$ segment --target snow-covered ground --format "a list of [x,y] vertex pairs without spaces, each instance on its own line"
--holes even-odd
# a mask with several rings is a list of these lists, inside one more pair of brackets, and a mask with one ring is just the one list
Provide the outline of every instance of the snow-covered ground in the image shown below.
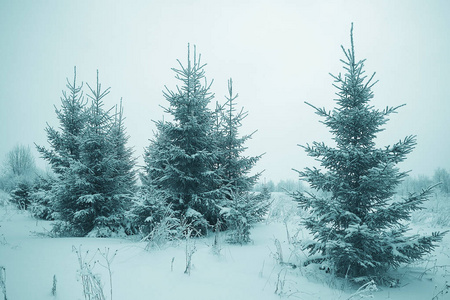
[[[112,298],[117,300],[138,299],[233,299],[277,299],[281,298],[300,299],[358,299],[370,293],[352,296],[357,288],[334,278],[313,266],[294,268],[287,264],[279,265],[276,239],[280,242],[284,262],[299,262],[303,254],[299,251],[292,251],[294,246],[288,243],[285,221],[291,238],[297,233],[297,238],[308,237],[307,232],[298,228],[298,216],[293,213],[295,206],[284,194],[275,194],[275,201],[267,222],[256,225],[252,231],[252,244],[242,246],[226,244],[224,233],[220,238],[220,254],[213,250],[213,236],[193,240],[196,250],[192,257],[192,270],[190,276],[184,273],[186,265],[185,242],[167,246],[162,249],[145,250],[147,243],[126,239],[74,238],[50,238],[42,234],[51,228],[51,222],[33,220],[27,212],[19,211],[8,205],[0,205],[0,266],[5,267],[7,296],[9,300],[55,299],[65,300],[84,299],[77,250],[83,260],[91,263],[94,273],[100,275],[106,299],[110,299],[110,279],[105,259],[101,254],[109,250],[109,259],[118,251],[111,264],[112,277]],[[393,288],[381,287],[373,295],[374,299],[404,299],[413,300],[450,299],[450,293],[438,295],[441,290],[449,292],[445,287],[450,281],[450,235],[446,235],[439,249],[420,262],[400,268],[393,273],[393,277],[401,279],[399,285]],[[412,233],[425,233],[449,229],[435,224],[431,227],[430,214],[423,218],[415,217],[422,222],[413,224]],[[56,276],[56,296],[52,295],[53,280]]]

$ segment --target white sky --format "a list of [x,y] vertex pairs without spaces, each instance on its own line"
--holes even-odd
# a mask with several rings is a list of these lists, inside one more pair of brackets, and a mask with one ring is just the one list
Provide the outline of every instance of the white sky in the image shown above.
[[[139,160],[153,135],[154,126],[151,120],[162,119],[163,111],[158,105],[166,105],[162,92],[165,84],[172,90],[177,83],[170,68],[177,67],[176,59],[186,62],[187,43],[195,44],[206,65],[206,77],[215,80],[212,88],[217,100],[223,102],[229,76],[233,78],[234,90],[239,93],[238,103],[250,112],[241,134],[259,130],[247,145],[251,155],[267,152],[256,167],[256,171],[266,169],[263,178],[278,180],[298,177],[290,168],[302,169],[315,163],[296,145],[319,141],[330,142],[331,135],[314,112],[304,101],[329,109],[334,107],[335,90],[329,73],[337,74],[342,71],[340,44],[349,47],[350,23],[354,22],[355,51],[358,59],[366,59],[366,73],[377,72],[376,78],[380,81],[374,88],[375,97],[372,103],[377,109],[407,103],[387,124],[377,140],[380,146],[389,145],[411,134],[417,135],[418,145],[401,168],[417,174],[432,175],[436,168],[443,167],[450,171],[450,106],[449,101],[450,73],[450,1],[298,1],[229,0],[225,1],[10,1],[0,0],[0,161],[16,143],[32,146],[37,157],[33,144],[46,145],[45,123],[58,127],[53,105],[60,106],[61,89],[65,89],[66,76],[71,80],[76,65],[79,80],[94,84],[97,68],[104,88],[111,86],[111,94],[105,100],[106,106],[113,106],[123,97],[127,129]],[[40,167],[44,166],[43,161],[37,160]]]

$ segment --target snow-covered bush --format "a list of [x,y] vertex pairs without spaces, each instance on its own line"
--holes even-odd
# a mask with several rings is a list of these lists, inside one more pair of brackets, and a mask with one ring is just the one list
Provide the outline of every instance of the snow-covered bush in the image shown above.
[[84,234],[75,227],[72,226],[72,224],[66,221],[58,220],[58,213],[56,213],[56,221],[52,223],[52,228],[49,234],[52,237],[77,237],[84,236]]
[[28,210],[31,212],[32,216],[38,219],[49,220],[54,220],[54,213],[53,204],[55,200],[54,196],[51,192],[40,189],[31,193],[30,197],[31,201],[30,205]]
[[27,210],[31,202],[30,195],[32,192],[33,186],[31,182],[26,181],[22,181],[17,184],[17,186],[11,192],[10,194],[11,198],[11,202],[15,204],[19,209]]
[[0,167],[0,189],[9,192],[17,188],[20,183],[31,183],[35,180],[37,170],[35,164],[34,158],[28,146],[18,144],[13,148],[6,154],[6,158],[4,162]]
[[247,218],[245,217],[243,213],[238,210],[234,208],[224,208],[221,210],[221,214],[227,225],[229,231],[227,241],[234,244],[234,243],[245,244],[251,241],[250,238],[250,225]]
[[130,210],[127,214],[127,218],[130,222],[132,231],[143,236],[142,241],[146,241],[148,243],[145,249],[161,248],[168,242],[180,239],[182,230],[181,217],[172,209],[172,205],[166,203],[161,196],[156,191],[145,188],[141,188],[136,194]]
[[4,299],[7,300],[6,282],[6,268],[4,266],[0,266],[0,287],[4,296]]
[[52,187],[55,181],[54,177],[50,175],[45,176],[41,176],[37,177],[34,183],[33,190],[30,195],[30,204],[29,211],[31,212],[32,216],[38,219],[49,220],[54,220],[55,218],[54,204],[56,199],[53,190],[52,192]]
[[113,215],[105,216],[101,216],[97,217],[94,223],[94,229],[89,232],[86,236],[93,237],[123,237],[127,235],[127,230],[128,225],[124,215],[122,214],[115,214]]
[[127,217],[131,222],[132,226],[136,232],[146,235],[153,231],[156,225],[162,221],[167,216],[172,214],[171,206],[166,203],[155,191],[142,188],[135,194],[135,196],[132,200],[132,204],[130,209],[127,213]]
[[204,215],[197,211],[192,208],[188,208],[184,215],[183,215],[181,220],[182,224],[186,224],[186,226],[193,229],[196,234],[201,235],[206,235],[206,234],[211,227],[209,223],[204,216]]
[[263,220],[267,213],[270,206],[270,202],[269,195],[262,193],[249,193],[241,194],[233,193],[231,195],[231,199],[226,207],[222,207],[220,214],[224,221],[225,227],[229,232],[227,242],[234,243],[245,244],[251,241],[250,236],[250,229],[252,225]]
[[192,267],[192,258],[193,254],[197,251],[195,244],[195,240],[191,239],[199,234],[197,231],[191,227],[187,227],[183,232],[183,234],[185,242],[185,251],[186,265],[184,273],[188,275],[190,275]]

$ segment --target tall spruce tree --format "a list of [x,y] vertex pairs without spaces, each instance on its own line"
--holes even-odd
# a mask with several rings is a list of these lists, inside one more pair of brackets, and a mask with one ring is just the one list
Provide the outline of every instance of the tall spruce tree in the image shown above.
[[55,107],[55,111],[60,124],[59,131],[47,124],[46,130],[47,138],[50,148],[36,145],[37,149],[41,155],[50,165],[57,176],[50,191],[48,191],[54,195],[55,203],[52,204],[53,208],[57,213],[59,219],[69,221],[73,216],[73,212],[72,208],[76,207],[77,199],[81,195],[81,191],[78,187],[79,183],[77,179],[74,175],[75,166],[80,166],[81,140],[87,121],[88,115],[86,106],[87,102],[84,97],[82,90],[83,84],[77,86],[76,66],[74,69],[73,84],[67,79],[66,87],[69,91],[62,91],[61,104],[61,110]]
[[228,95],[226,96],[227,102],[222,106],[216,104],[216,122],[215,127],[216,137],[216,141],[218,145],[217,154],[217,169],[221,178],[221,190],[223,197],[218,205],[221,207],[221,216],[224,222],[222,228],[230,229],[228,237],[228,242],[241,244],[250,242],[250,229],[253,224],[260,221],[267,212],[269,204],[268,198],[261,194],[250,193],[250,191],[259,177],[261,173],[257,173],[253,175],[248,175],[262,155],[252,157],[243,155],[246,149],[245,142],[249,140],[255,132],[251,134],[240,136],[239,131],[242,125],[242,121],[247,117],[248,113],[243,108],[236,110],[236,101],[238,94],[233,95],[233,87],[231,78],[228,82]]
[[80,142],[79,138],[83,131],[87,120],[87,112],[86,107],[87,101],[85,101],[82,90],[83,84],[77,87],[76,78],[76,67],[74,67],[74,71],[73,84],[67,79],[66,87],[69,91],[62,91],[61,104],[61,110],[55,107],[55,111],[60,124],[60,132],[47,124],[46,130],[48,143],[50,144],[50,149],[36,145],[37,149],[45,160],[51,165],[53,171],[57,174],[63,173],[65,169],[69,167],[71,160],[78,160],[80,155]]
[[67,84],[71,94],[70,98],[65,95],[62,100],[63,110],[56,110],[61,124],[61,132],[47,127],[48,139],[52,150],[41,147],[37,147],[42,155],[51,165],[58,177],[52,189],[56,199],[55,208],[60,220],[65,221],[70,227],[61,228],[59,223],[55,228],[64,234],[84,236],[96,227],[104,229],[99,235],[107,235],[114,231],[120,230],[122,217],[127,201],[131,198],[134,182],[134,161],[131,157],[131,150],[126,147],[127,138],[123,122],[122,107],[117,116],[111,113],[112,109],[104,110],[103,98],[109,93],[109,88],[102,91],[97,72],[97,83],[93,89],[88,85],[90,92],[88,96],[92,103],[87,107],[82,95],[80,87],[75,88],[75,79],[73,84]]
[[204,67],[201,63],[201,56],[197,56],[194,46],[194,58],[191,62],[189,45],[187,67],[179,61],[180,69],[172,69],[176,74],[176,78],[182,82],[182,86],[174,92],[166,88],[164,95],[170,106],[164,110],[173,117],[173,121],[156,121],[157,134],[145,153],[145,174],[142,180],[154,190],[164,196],[167,202],[171,204],[174,210],[181,214],[189,213],[190,215],[198,213],[211,224],[218,219],[218,209],[215,202],[220,196],[219,186],[220,178],[215,167],[217,146],[214,138],[213,127],[214,121],[213,112],[207,107],[213,98],[210,89],[210,85],[206,81]]
[[114,198],[115,186],[114,178],[113,174],[114,170],[113,165],[114,158],[113,151],[113,144],[111,136],[113,120],[111,113],[111,109],[105,111],[103,99],[110,93],[110,87],[102,91],[97,72],[97,82],[94,88],[88,85],[90,92],[87,96],[90,98],[91,102],[89,109],[88,120],[83,134],[81,146],[80,164],[73,170],[78,181],[81,194],[77,199],[77,205],[75,209],[73,222],[81,227],[82,232],[85,234],[91,231],[95,227],[96,220],[99,216],[106,217],[116,213],[119,205],[117,198]]
[[114,160],[115,165],[113,168],[113,176],[117,182],[116,186],[117,190],[117,194],[130,194],[135,191],[136,177],[136,172],[134,168],[136,160],[133,156],[134,152],[132,148],[126,146],[130,137],[127,133],[124,123],[125,119],[123,110],[122,99],[114,115],[114,123],[112,124],[111,133],[112,145],[115,159]]
[[242,107],[238,112],[236,109],[236,100],[239,94],[233,95],[232,78],[228,82],[228,96],[226,96],[227,101],[224,106],[220,111],[222,121],[220,123],[222,128],[218,143],[221,151],[220,160],[222,175],[222,186],[231,193],[245,193],[250,191],[260,176],[260,173],[256,173],[255,175],[249,176],[250,172],[262,155],[251,157],[242,155],[247,148],[244,145],[253,135],[256,131],[248,135],[239,136],[239,129],[242,125],[242,121],[247,117],[248,113]]
[[311,255],[308,262],[327,262],[332,272],[339,276],[347,276],[355,280],[372,278],[382,282],[387,270],[418,259],[435,248],[437,242],[441,240],[444,233],[434,233],[430,236],[407,235],[408,227],[406,222],[410,219],[411,212],[422,208],[421,204],[430,196],[431,188],[426,189],[421,192],[399,200],[394,199],[395,188],[407,174],[400,171],[396,165],[405,160],[407,154],[411,152],[416,144],[415,136],[409,136],[391,146],[377,148],[374,139],[387,121],[389,115],[396,112],[399,107],[388,107],[383,110],[376,109],[369,103],[373,96],[371,89],[376,82],[372,82],[375,74],[368,78],[363,74],[364,60],[356,61],[355,56],[352,24],[351,37],[351,49],[346,51],[342,46],[345,56],[344,65],[345,75],[333,76],[338,93],[337,106],[331,111],[312,106],[318,115],[324,118],[323,122],[334,136],[335,147],[328,146],[323,143],[316,142],[303,146],[307,154],[319,161],[323,169],[307,168],[299,173],[301,178],[309,183],[314,190],[323,192],[322,196],[318,194],[297,192],[292,195],[299,203],[301,207],[310,213],[303,221],[304,226],[313,234],[314,240],[303,245]]
[[113,114],[111,109],[105,110],[103,99],[109,94],[110,88],[102,90],[97,71],[97,82],[94,88],[88,85],[90,92],[88,96],[91,100],[91,105],[89,109],[89,114],[82,140],[82,149],[80,159],[80,163],[74,170],[79,183],[82,194],[77,200],[78,206],[73,219],[74,224],[79,225],[84,235],[95,228],[99,229],[94,234],[102,236],[111,234],[121,230],[124,212],[130,203],[134,187],[134,161],[132,157],[132,150],[126,146],[127,138],[123,121],[123,109],[121,105],[118,114]]

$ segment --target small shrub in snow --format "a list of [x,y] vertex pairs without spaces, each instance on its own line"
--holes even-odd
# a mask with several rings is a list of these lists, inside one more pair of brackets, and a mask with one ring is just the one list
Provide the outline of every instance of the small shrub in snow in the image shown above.
[[98,249],[98,250],[104,261],[104,265],[103,263],[99,261],[98,263],[102,266],[107,269],[109,277],[110,293],[110,300],[114,299],[113,298],[113,290],[112,273],[111,266],[113,261],[117,254],[117,249],[111,256],[110,253],[110,249],[108,248],[106,248],[104,252],[100,251],[100,249]]
[[51,292],[52,296],[56,296],[57,282],[56,275],[53,275],[53,281],[52,288]]
[[364,284],[354,293],[347,298],[347,300],[357,299],[368,298],[373,298],[373,292],[379,291],[374,281],[372,280],[368,282]]
[[278,264],[283,264],[284,262],[283,254],[281,245],[278,239],[275,239],[274,242],[276,249],[276,254],[275,252],[274,257]]
[[[279,295],[280,297],[283,296],[284,296],[284,289],[286,277],[287,270],[285,269],[281,269],[279,273],[278,273],[276,285],[275,294]],[[282,278],[282,274],[284,270],[284,275]]]
[[30,195],[32,191],[32,183],[24,181],[20,182],[19,182],[15,189],[12,190],[10,194],[12,203],[16,204],[17,207],[22,210],[26,210],[30,204],[31,202]]
[[278,193],[273,196],[272,204],[271,204],[268,211],[266,222],[269,223],[273,221],[286,223],[290,221],[300,212],[298,209],[298,203],[292,200],[290,196],[284,193]]
[[298,204],[292,200],[293,199],[284,193],[278,194],[276,198],[275,197],[270,206],[266,222],[269,223],[272,221],[282,222],[284,224],[288,243],[292,243],[292,238],[289,229],[288,225],[293,222],[294,218],[298,217],[299,213]]
[[448,298],[444,298],[450,293],[450,284],[447,282],[445,282],[445,285],[440,289],[437,288],[437,286],[435,286],[435,290],[433,294],[434,294],[433,298],[430,300],[443,300]]
[[146,250],[154,248],[160,249],[169,241],[177,239],[179,234],[180,220],[172,209],[172,206],[164,201],[160,194],[158,194],[153,190],[149,190],[146,188],[142,188],[136,195],[130,210],[127,215],[127,217],[130,221],[132,230],[139,233],[143,236],[142,240],[147,242]]
[[172,210],[171,205],[168,205],[163,199],[163,197],[152,189],[145,188],[141,188],[135,195],[134,199],[132,199],[132,203],[130,211],[127,213],[127,217],[131,222],[131,229],[144,235],[147,235],[154,231],[154,228],[165,218],[169,215],[172,215]]
[[101,238],[110,237],[124,237],[127,235],[126,232],[127,223],[123,215],[111,215],[107,217],[100,216],[96,220],[94,229],[87,234],[88,237],[103,237]]
[[[180,231],[180,223],[179,219],[175,217],[175,213],[171,210],[169,206],[165,213],[159,222],[155,222],[152,224],[151,231],[141,240],[147,242],[146,250],[150,249],[155,248],[161,249],[167,242],[175,240],[178,238]],[[151,216],[147,218],[152,218]]]
[[31,201],[29,208],[29,210],[34,218],[46,220],[54,220],[54,211],[52,207],[52,204],[55,199],[53,195],[49,192],[44,190],[39,190],[34,192],[30,195]]
[[0,287],[4,296],[4,300],[7,300],[6,283],[6,271],[5,267],[1,266],[0,267]]
[[49,175],[44,176],[39,176],[35,179],[32,190],[29,196],[30,200],[30,204],[28,209],[34,218],[38,219],[49,220],[54,220],[55,218],[54,204],[56,200],[55,195],[53,190],[52,192],[52,187],[56,179]]
[[94,260],[95,254],[89,258],[89,250],[83,255],[81,252],[81,246],[77,249],[72,245],[72,249],[76,254],[78,259],[79,267],[78,274],[82,284],[83,288],[83,293],[85,300],[106,300],[103,290],[103,284],[99,275],[93,273],[96,261]]
[[227,241],[230,243],[235,244],[237,243],[242,245],[250,242],[250,225],[246,217],[239,211],[233,208],[225,208],[221,210],[221,214],[225,221],[227,225],[228,231],[229,229]]
[[73,227],[71,223],[64,221],[54,221],[56,222],[52,223],[53,226],[50,232],[50,236],[55,237],[77,237],[84,236],[83,232],[79,231],[76,227]]
[[8,243],[6,240],[6,239],[3,233],[1,234],[0,235],[0,245],[7,245]]
[[296,283],[293,279],[295,275],[292,272],[289,268],[282,267],[278,273],[274,293],[280,297],[281,298],[288,298],[292,297],[296,298],[296,294],[298,294],[302,292],[298,290],[298,283]]
[[205,218],[204,215],[197,211],[189,207],[183,216],[183,218],[182,223],[190,225],[187,227],[191,228],[196,235],[206,235],[210,226],[208,222]]
[[192,267],[192,257],[193,255],[196,251],[195,240],[191,239],[194,235],[195,231],[195,229],[189,227],[184,231],[185,245],[186,266],[184,273],[190,275]]
[[250,229],[252,225],[263,220],[267,213],[270,205],[269,200],[266,195],[262,194],[245,193],[243,194],[232,193],[228,202],[228,206],[221,209],[220,214],[224,221],[225,225],[229,232],[227,242],[232,243],[245,244],[250,242]]
[[220,231],[222,224],[222,223],[219,219],[214,227],[214,241],[212,247],[212,253],[219,256],[221,255],[222,245],[221,240]]

